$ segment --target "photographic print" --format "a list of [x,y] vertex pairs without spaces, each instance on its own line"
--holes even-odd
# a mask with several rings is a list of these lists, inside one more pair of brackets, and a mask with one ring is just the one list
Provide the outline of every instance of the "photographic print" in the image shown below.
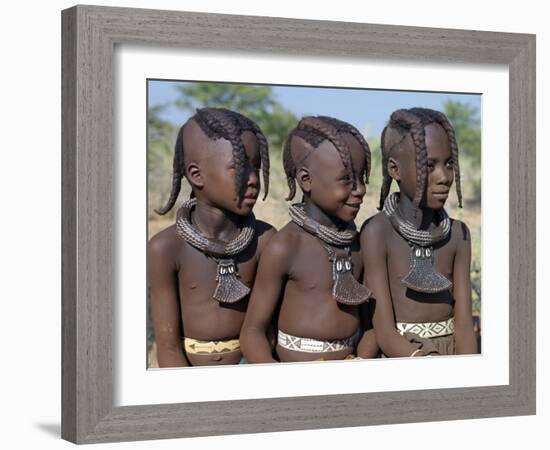
[[450,355],[481,353],[481,94],[183,81],[151,79],[147,80],[147,207],[148,235],[147,368],[152,368]]

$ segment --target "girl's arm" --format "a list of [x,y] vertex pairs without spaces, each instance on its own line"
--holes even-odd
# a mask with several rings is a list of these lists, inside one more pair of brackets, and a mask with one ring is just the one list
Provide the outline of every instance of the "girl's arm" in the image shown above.
[[183,351],[181,339],[183,335],[178,290],[178,281],[176,265],[172,255],[173,242],[162,232],[151,239],[149,243],[149,282],[151,297],[152,314],[159,367],[180,367],[189,365]]
[[240,336],[240,341],[243,354],[246,360],[251,363],[264,363],[277,362],[272,355],[272,349],[267,336],[268,329],[279,302],[287,275],[288,257],[287,242],[277,233],[268,243],[260,258],[254,284]]
[[372,323],[372,314],[371,303],[367,302],[360,306],[361,324],[362,336],[357,347],[357,356],[363,358],[374,358],[378,356],[379,351],[379,347],[376,341],[376,338]]
[[[407,357],[412,355],[419,347],[411,343],[396,330],[392,303],[387,272],[386,249],[383,224],[379,221],[373,219],[365,225],[361,234],[361,248],[364,270],[364,283],[374,292],[369,300],[372,313],[372,319],[377,343],[384,354],[390,357]],[[418,355],[423,354],[419,351]]]
[[459,221],[454,221],[455,230],[460,236],[457,246],[457,250],[454,261],[453,270],[453,294],[455,302],[455,345],[457,354],[473,354],[478,352],[476,339],[473,326],[472,315],[471,285],[470,276],[471,250],[471,239],[470,232],[465,224]]

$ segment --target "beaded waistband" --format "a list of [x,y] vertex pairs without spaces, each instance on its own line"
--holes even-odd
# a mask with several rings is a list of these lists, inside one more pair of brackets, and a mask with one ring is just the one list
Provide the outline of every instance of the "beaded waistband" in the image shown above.
[[185,337],[183,340],[185,351],[192,354],[200,354],[225,353],[240,350],[240,343],[239,339],[234,339],[225,341],[221,340],[215,341],[206,341]]
[[296,337],[279,330],[278,333],[278,344],[282,347],[291,350],[313,353],[320,353],[344,350],[347,349],[353,349],[359,335],[359,331],[349,338],[333,340],[318,340],[311,338]]
[[411,323],[405,322],[397,322],[396,327],[399,333],[403,335],[406,332],[417,334],[420,338],[429,338],[445,336],[453,334],[455,330],[454,321],[454,317],[447,320],[436,322]]

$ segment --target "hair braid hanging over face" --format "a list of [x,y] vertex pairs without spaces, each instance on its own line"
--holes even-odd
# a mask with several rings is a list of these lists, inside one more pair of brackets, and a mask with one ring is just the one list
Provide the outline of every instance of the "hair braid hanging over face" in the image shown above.
[[235,169],[235,189],[239,198],[242,198],[243,192],[243,187],[244,167],[246,159],[246,152],[235,120],[225,114],[218,110],[203,109],[196,112],[202,118],[207,127],[214,131],[217,135],[230,141],[232,148],[232,152]]
[[195,115],[188,120],[179,130],[174,151],[173,165],[172,188],[168,202],[163,208],[154,211],[162,215],[166,214],[174,205],[181,188],[181,181],[185,171],[184,162],[184,154],[183,131],[186,124],[193,120],[197,123],[208,138],[212,140],[223,138],[229,141],[232,146],[232,154],[235,167],[235,187],[238,197],[242,200],[244,193],[243,180],[247,156],[241,135],[246,131],[252,132],[256,139],[260,156],[260,162],[264,185],[264,200],[267,196],[269,188],[269,156],[267,140],[257,124],[239,113],[223,108],[203,108],[197,110]]
[[[415,150],[416,174],[416,187],[415,196],[413,201],[416,206],[420,205],[427,181],[427,152],[425,136],[425,127],[433,123],[440,124],[447,134],[449,141],[459,207],[462,207],[462,198],[458,151],[454,129],[444,114],[438,111],[426,108],[417,108],[398,110],[392,113],[388,125],[384,128],[381,138],[381,145],[383,164],[383,183],[381,188],[379,210],[383,208],[384,201],[389,194],[392,180],[387,169],[388,159],[394,147],[400,144],[407,135],[411,136]],[[389,129],[398,132],[403,138],[396,144],[388,148],[387,133]]]
[[333,125],[336,129],[338,133],[348,133],[355,137],[356,139],[361,145],[363,149],[365,158],[365,170],[364,174],[365,178],[365,184],[368,184],[369,182],[371,167],[371,153],[370,148],[368,144],[363,135],[359,132],[357,128],[348,123],[335,118],[324,116],[319,116],[320,119],[324,120]]
[[269,190],[269,180],[270,164],[267,140],[264,135],[261,131],[259,127],[251,120],[247,119],[248,122],[253,131],[257,141],[259,148],[260,158],[262,171],[262,175],[264,188],[264,193],[263,200],[265,200],[268,194]]
[[390,192],[391,186],[393,179],[389,174],[387,164],[388,166],[389,151],[386,147],[386,140],[385,136],[389,125],[383,129],[381,137],[382,168],[382,173],[383,177],[381,189],[378,209],[382,210],[385,200]]
[[286,200],[292,200],[296,192],[296,164],[291,154],[292,140],[295,137],[299,137],[310,145],[315,149],[325,140],[331,142],[339,154],[345,169],[353,182],[353,187],[355,190],[357,182],[353,165],[353,162],[349,148],[345,140],[341,136],[342,133],[348,133],[353,135],[363,147],[365,155],[365,176],[367,184],[370,171],[370,149],[366,141],[359,131],[354,127],[347,123],[331,117],[323,116],[313,117],[311,116],[302,118],[294,129],[288,134],[283,151],[283,165],[286,176],[289,189],[289,193]]
[[427,163],[427,151],[425,139],[425,130],[421,123],[415,123],[411,125],[410,132],[414,144],[416,149],[415,162],[416,160],[416,190],[413,202],[416,206],[420,205],[426,185],[428,172]]
[[296,193],[296,167],[291,154],[291,141],[293,137],[297,135],[295,128],[288,136],[285,142],[283,149],[283,165],[284,171],[286,175],[287,183],[289,189],[289,193],[285,199],[286,200],[292,200]]
[[412,108],[412,111],[419,114],[423,114],[427,123],[438,123],[445,131],[448,137],[451,153],[451,158],[453,166],[453,170],[455,179],[455,187],[457,194],[459,208],[462,208],[462,196],[458,145],[456,141],[455,131],[445,114],[438,111],[425,108]]

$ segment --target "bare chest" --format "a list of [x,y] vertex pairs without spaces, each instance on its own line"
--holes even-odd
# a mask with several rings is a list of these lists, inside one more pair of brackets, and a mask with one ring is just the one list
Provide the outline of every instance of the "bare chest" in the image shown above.
[[193,247],[186,245],[180,252],[178,256],[179,267],[178,276],[178,281],[181,303],[194,303],[203,301],[212,297],[217,285],[217,279],[222,272],[231,270],[238,279],[249,288],[253,286],[257,265],[257,259],[253,251],[246,250],[242,253],[232,258],[227,257],[235,263],[234,269],[220,266],[219,265],[222,259],[214,258],[206,255]]
[[348,260],[353,274],[356,279],[360,278],[362,270],[362,264],[359,251],[350,251],[347,249],[336,249],[331,247],[327,250],[320,242],[314,241],[307,241],[298,248],[294,254],[288,281],[292,284],[294,289],[306,291],[316,290],[329,291],[332,289],[334,271],[337,260],[342,260],[342,264]]
[[[402,279],[409,271],[414,249],[410,244],[394,232],[388,240],[387,253],[388,274],[391,279]],[[437,244],[430,248],[434,268],[447,277],[452,277],[454,257],[456,252],[455,243],[451,240],[441,244]]]
[[[414,250],[404,239],[397,235],[390,238],[388,245],[387,262],[390,291],[397,321],[414,322],[441,320],[448,318],[452,313],[454,303],[452,293],[448,290],[430,294],[417,292],[404,286],[402,281],[411,269],[412,254]],[[433,246],[431,250],[433,255],[433,268],[452,282],[454,257],[456,253],[456,245],[450,240],[442,244]]]

